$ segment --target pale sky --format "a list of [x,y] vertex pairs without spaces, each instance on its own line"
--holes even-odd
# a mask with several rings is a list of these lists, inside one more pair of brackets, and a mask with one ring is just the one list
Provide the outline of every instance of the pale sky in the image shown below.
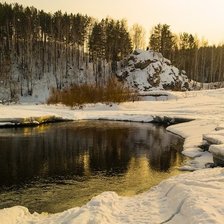
[[48,12],[54,12],[60,9],[62,12],[86,14],[100,19],[109,16],[115,19],[120,19],[125,18],[130,26],[135,23],[140,23],[146,30],[148,34],[153,26],[159,23],[165,23],[171,26],[171,30],[176,33],[185,32],[197,34],[199,38],[203,37],[209,41],[209,43],[214,43],[216,44],[224,42],[224,0],[0,0],[2,2],[12,3],[16,2],[26,6],[33,6],[39,9],[42,9]]

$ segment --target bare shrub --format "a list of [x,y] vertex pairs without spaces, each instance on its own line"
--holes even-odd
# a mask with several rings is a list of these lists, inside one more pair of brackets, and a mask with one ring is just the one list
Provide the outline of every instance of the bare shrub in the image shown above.
[[108,104],[113,103],[119,103],[127,101],[133,101],[138,100],[138,98],[137,93],[132,90],[116,80],[115,78],[112,78],[107,81],[106,85],[102,86],[98,86],[85,84],[79,85],[75,84],[73,85],[69,88],[63,90],[59,90],[53,89],[52,88],[50,96],[47,101],[48,104],[54,104],[61,103],[67,106],[72,106],[70,107],[79,106],[89,103],[96,103],[100,102]]

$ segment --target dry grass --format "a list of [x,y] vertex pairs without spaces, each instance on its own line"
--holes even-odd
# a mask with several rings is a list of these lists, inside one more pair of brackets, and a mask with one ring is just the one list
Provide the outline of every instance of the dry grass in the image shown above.
[[96,103],[100,102],[108,104],[111,103],[119,103],[127,101],[134,101],[138,99],[137,94],[132,91],[121,83],[120,83],[114,79],[110,79],[105,86],[99,86],[83,84],[81,85],[74,85],[69,88],[64,90],[60,90],[52,89],[50,96],[47,102],[49,104],[54,104],[61,103],[67,106],[73,107],[78,106],[89,103]]

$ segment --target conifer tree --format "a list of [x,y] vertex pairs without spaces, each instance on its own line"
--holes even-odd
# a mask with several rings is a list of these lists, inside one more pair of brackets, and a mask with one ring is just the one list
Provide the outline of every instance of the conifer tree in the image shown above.
[[174,36],[170,30],[170,26],[166,24],[159,24],[153,28],[149,43],[150,47],[155,51],[162,53],[162,54],[164,57],[169,58],[171,57],[173,48],[175,44],[174,41]]

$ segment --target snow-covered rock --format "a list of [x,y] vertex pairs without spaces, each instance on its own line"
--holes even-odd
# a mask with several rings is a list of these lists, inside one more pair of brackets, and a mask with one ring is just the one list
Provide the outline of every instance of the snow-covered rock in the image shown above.
[[162,90],[184,90],[189,89],[189,81],[184,71],[180,70],[171,64],[170,60],[166,59],[159,53],[150,50],[146,51],[140,50],[136,50],[127,60],[128,65],[123,68],[117,75],[120,79],[125,81],[128,85],[133,87],[141,91],[153,90],[157,89]]
[[209,149],[210,152],[218,156],[219,156],[223,157],[224,160],[224,144],[219,144],[221,145],[211,145]]
[[213,144],[224,144],[224,130],[222,129],[220,130],[216,130],[208,134],[203,135],[203,139],[207,141],[208,143]]
[[216,129],[208,134],[204,134],[203,137],[204,140],[210,145],[209,148],[209,152],[211,152],[213,157],[213,162],[218,166],[224,166],[224,131],[223,127],[219,125]]

